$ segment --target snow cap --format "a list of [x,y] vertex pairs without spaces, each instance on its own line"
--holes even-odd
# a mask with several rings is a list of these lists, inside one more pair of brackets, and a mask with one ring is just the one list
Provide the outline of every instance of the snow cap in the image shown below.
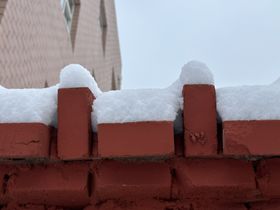
[[207,84],[212,85],[214,84],[214,80],[212,72],[209,69],[206,64],[203,63],[198,61],[193,60],[184,65],[181,72],[180,76],[180,80],[182,84]]
[[94,95],[96,97],[97,97],[102,93],[97,84],[95,80],[92,76],[89,71],[82,66],[78,64],[70,64],[63,68],[60,73],[60,81],[59,88],[65,88],[84,87],[88,87]]

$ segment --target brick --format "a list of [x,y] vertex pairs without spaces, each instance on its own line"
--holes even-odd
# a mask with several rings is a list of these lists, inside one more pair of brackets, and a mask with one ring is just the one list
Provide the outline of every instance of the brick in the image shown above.
[[99,156],[104,157],[115,157],[138,156],[168,156],[174,154],[174,145],[173,122],[136,122],[134,123],[127,123],[105,124],[98,124],[98,152]]
[[90,145],[92,128],[91,127],[91,120],[92,104],[94,97],[91,92],[88,88],[66,88],[64,89],[59,89],[58,94],[58,134],[57,143],[58,155],[60,159],[66,160],[85,159],[89,158],[90,152]]
[[185,150],[185,156],[212,156],[217,154],[218,147],[217,136],[216,108],[216,98],[215,87],[211,85],[185,85],[183,89],[184,105],[184,128]]
[[220,159],[206,159],[186,160],[182,159],[175,162],[176,176],[175,185],[178,190],[177,194],[172,197],[187,198],[208,198],[238,200],[244,201],[248,199],[253,199],[257,193],[255,181],[255,175],[251,163],[242,160]]
[[269,201],[265,202],[258,202],[250,204],[250,210],[279,210],[280,208],[280,202],[278,201]]
[[11,177],[10,181],[8,183],[8,192],[13,201],[20,204],[39,204],[64,206],[73,207],[86,206],[89,202],[89,191],[88,184],[89,174],[87,165],[83,164],[59,164],[55,165],[40,166],[38,165],[31,167],[19,167],[17,174]]
[[278,158],[274,159],[264,160],[260,162],[257,168],[257,178],[258,186],[263,196],[269,198],[280,198],[280,178],[279,180],[280,174],[280,159]]
[[192,203],[190,210],[224,210],[247,210],[247,209],[244,204],[238,203],[233,203],[235,202],[229,203],[222,203],[210,201],[202,201],[204,202],[196,203]]
[[[111,209],[118,210],[164,210],[177,210],[176,208],[172,209],[168,208],[169,207],[165,208],[167,206],[162,202],[157,201],[150,199],[148,200],[139,200],[135,202],[134,201],[122,200],[108,200],[103,202],[99,205],[92,205],[85,208],[83,209],[86,210],[113,210]],[[178,209],[181,210],[179,207]],[[183,209],[182,210],[186,210],[184,209]]]
[[21,206],[17,204],[13,203],[9,203],[7,206],[0,210],[45,210],[45,209],[44,205],[29,205]]
[[0,126],[0,157],[3,158],[47,158],[49,155],[50,133],[49,127],[43,124],[39,123],[2,123]]
[[227,121],[223,122],[223,136],[224,154],[229,155],[270,155],[268,156],[275,155],[279,155],[280,153],[279,146],[280,148],[280,135],[279,131],[280,127],[280,121],[276,120],[275,121],[271,120],[264,121]]
[[135,202],[131,201],[121,200],[110,200],[102,202],[102,204],[98,205],[92,205],[85,208],[83,209],[86,210],[112,210],[110,209],[119,210],[141,210],[145,209],[152,210],[247,210],[247,209],[244,204],[238,203],[223,203],[215,201],[216,202],[210,201],[205,201],[203,200],[199,202],[195,201],[188,201],[166,202],[158,201],[150,199],[151,200],[139,200]]
[[158,162],[133,162],[111,161],[103,161],[98,167],[96,171],[95,178],[95,190],[94,195],[96,195],[97,200],[118,199],[131,199],[129,200],[148,198],[170,198],[171,182],[171,175],[169,167],[166,163]]

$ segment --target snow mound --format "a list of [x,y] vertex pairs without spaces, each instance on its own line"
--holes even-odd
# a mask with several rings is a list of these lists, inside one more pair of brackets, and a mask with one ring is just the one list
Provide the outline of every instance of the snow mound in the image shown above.
[[183,66],[180,76],[180,80],[182,84],[206,84],[213,85],[214,83],[214,79],[212,73],[207,66],[207,65],[201,62],[197,61],[191,61],[189,62]]
[[47,125],[55,125],[56,118],[57,102],[57,92],[58,86],[53,86],[53,87],[38,89],[12,89],[0,88],[0,123],[19,123],[30,122],[43,123]]
[[59,88],[65,88],[84,87],[88,87],[91,91],[95,97],[97,97],[102,93],[93,77],[92,76],[89,71],[82,66],[78,64],[70,64],[62,69],[60,75],[60,81]]
[[247,86],[233,87],[221,88],[217,89],[217,109],[222,121],[235,120],[280,120],[280,111],[279,107],[280,101],[280,87],[276,87],[274,83],[273,85],[261,86]]

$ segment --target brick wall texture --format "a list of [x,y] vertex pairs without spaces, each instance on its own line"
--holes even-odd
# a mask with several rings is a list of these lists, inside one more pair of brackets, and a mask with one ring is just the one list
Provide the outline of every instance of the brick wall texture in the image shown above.
[[72,63],[78,63],[90,70],[95,77],[101,89],[105,91],[113,88],[120,89],[121,73],[121,61],[115,10],[114,0],[83,0],[75,1],[75,7],[72,24],[70,32],[67,31],[66,23],[59,0],[0,0],[0,84],[6,87],[12,88],[33,87],[41,87],[55,85],[58,81],[59,71],[66,65]]

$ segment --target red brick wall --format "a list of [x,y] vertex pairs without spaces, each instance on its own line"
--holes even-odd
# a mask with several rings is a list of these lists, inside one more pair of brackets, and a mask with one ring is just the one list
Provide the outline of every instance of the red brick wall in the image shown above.
[[[227,122],[223,129],[217,129],[215,98],[215,91],[214,86],[186,85],[183,92],[184,96],[184,133],[174,136],[172,122],[159,122],[121,123],[99,124],[97,133],[93,133],[90,125],[91,105],[95,99],[87,88],[80,88],[60,89],[58,93],[58,128],[52,128],[39,123],[20,123],[0,124],[0,210],[38,210],[42,209],[65,210],[69,209],[80,210],[105,210],[109,209],[128,210],[242,210],[273,210],[280,209],[280,159],[279,138],[277,138],[280,126],[273,121],[246,121],[246,126],[242,129],[238,129],[243,122]],[[232,149],[230,155],[226,149],[226,143],[230,137],[231,142],[239,140],[239,147],[249,148],[245,150]],[[259,146],[258,153],[254,153],[253,145]],[[256,128],[259,135],[267,138],[259,138],[255,136]],[[269,147],[273,140],[275,147]],[[269,146],[260,147],[264,144]]]
[[[116,88],[120,88],[121,68],[121,62],[116,19],[114,0],[105,0],[104,2],[107,25],[107,32],[105,53],[102,44],[102,29],[99,22],[100,10],[100,0],[79,0],[79,14],[75,13],[76,18],[73,22],[73,27],[76,27],[76,34],[73,40],[67,30],[59,0],[48,1],[44,0],[0,0],[0,70],[1,74],[0,81],[1,85],[12,88],[29,87],[44,87],[46,81],[49,86],[57,83],[60,69],[70,63],[79,63],[91,71],[93,71],[98,83],[103,90],[110,90],[114,85],[112,76],[114,71]],[[72,40],[75,45],[72,46]],[[73,39],[73,32],[71,34]]]

